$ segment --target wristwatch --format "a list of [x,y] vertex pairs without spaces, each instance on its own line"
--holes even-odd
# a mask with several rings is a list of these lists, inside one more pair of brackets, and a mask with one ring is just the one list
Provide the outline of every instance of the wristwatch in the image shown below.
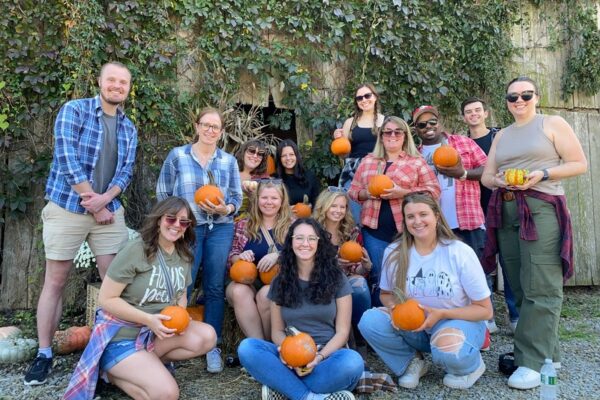
[[545,181],[549,179],[549,173],[547,169],[543,169],[542,172],[543,172],[543,176],[541,180],[541,181]]
[[465,169],[463,174],[459,178],[460,181],[465,181],[467,179],[468,173],[467,169]]

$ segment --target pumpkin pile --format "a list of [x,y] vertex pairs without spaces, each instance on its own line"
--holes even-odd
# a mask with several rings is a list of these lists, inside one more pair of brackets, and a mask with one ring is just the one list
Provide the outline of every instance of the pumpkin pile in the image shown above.
[[349,154],[351,151],[351,142],[347,138],[342,136],[332,141],[330,148],[331,151],[334,155],[339,156],[343,156]]
[[194,201],[199,205],[203,202],[210,201],[212,204],[217,205],[221,203],[224,199],[224,195],[220,189],[215,183],[214,177],[211,171],[208,171],[209,183],[204,185],[197,189],[194,195]]
[[235,282],[245,284],[252,284],[258,276],[258,271],[256,266],[254,263],[246,261],[240,259],[233,263],[230,270],[230,278]]
[[[0,364],[15,363],[26,361],[33,358],[36,355],[38,346],[37,341],[33,339],[27,339],[18,337],[21,333],[20,329],[13,327],[2,327],[0,330],[7,328],[13,328],[17,330],[10,330],[9,336],[4,337],[5,332],[1,334],[4,336],[0,341]],[[12,334],[16,331],[16,336]]]
[[292,206],[292,210],[298,219],[299,218],[308,218],[312,215],[312,210],[311,206],[308,202],[308,197],[305,193],[303,200],[303,202],[299,202]]
[[354,241],[346,241],[340,246],[339,253],[340,258],[347,260],[353,263],[360,262],[363,256],[362,246],[358,242]]
[[178,305],[172,305],[164,308],[160,313],[163,315],[169,316],[172,318],[168,320],[162,320],[162,324],[166,327],[170,329],[177,329],[174,333],[179,334],[185,331],[189,324],[190,320],[190,315],[186,309]]
[[527,176],[530,172],[526,169],[510,168],[504,171],[504,177],[507,184],[511,186],[515,186],[522,185],[527,182]]
[[425,314],[423,309],[419,307],[419,303],[413,299],[406,299],[403,293],[399,290],[395,290],[394,293],[399,302],[392,308],[391,316],[394,326],[402,330],[409,331],[419,328],[425,320]]
[[459,154],[457,150],[451,146],[443,144],[435,150],[433,154],[432,158],[434,165],[444,167],[452,167],[458,164],[459,160]]
[[275,264],[268,270],[259,272],[259,276],[262,283],[266,285],[269,285],[277,274],[278,274],[279,270],[279,265]]
[[309,334],[299,331],[295,328],[290,326],[285,329],[286,336],[280,346],[280,353],[281,357],[286,364],[292,367],[304,367],[316,358],[317,348],[313,339]]
[[89,341],[91,334],[91,329],[87,326],[83,326],[79,327],[75,326],[62,331],[56,331],[53,340],[53,347],[57,353],[62,355],[71,353],[82,350],[85,348]]

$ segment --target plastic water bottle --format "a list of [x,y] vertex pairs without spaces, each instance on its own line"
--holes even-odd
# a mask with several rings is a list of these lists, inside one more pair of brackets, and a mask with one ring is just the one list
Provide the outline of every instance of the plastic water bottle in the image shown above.
[[556,400],[558,395],[558,389],[557,374],[552,361],[553,360],[546,358],[544,364],[542,367],[540,372],[541,376],[540,400]]

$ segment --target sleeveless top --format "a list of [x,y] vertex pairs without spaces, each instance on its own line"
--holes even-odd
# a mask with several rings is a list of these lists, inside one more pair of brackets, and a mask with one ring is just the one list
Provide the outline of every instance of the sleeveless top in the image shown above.
[[377,138],[372,132],[372,128],[359,127],[358,125],[352,129],[351,140],[352,145],[351,152],[348,157],[353,158],[361,158],[365,156],[369,153],[373,151]]
[[[552,142],[543,132],[544,116],[540,114],[536,114],[536,116],[528,123],[522,126],[517,126],[513,124],[504,129],[504,133],[499,140],[496,146],[495,160],[500,172],[504,171],[509,168],[521,168],[531,171],[547,169],[557,166],[561,164],[561,160]],[[559,180],[548,180],[539,182],[531,188],[544,193],[554,195],[564,195],[564,190]]]

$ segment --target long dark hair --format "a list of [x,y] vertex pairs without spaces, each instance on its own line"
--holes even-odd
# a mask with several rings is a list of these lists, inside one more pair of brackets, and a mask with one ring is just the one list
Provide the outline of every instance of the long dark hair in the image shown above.
[[285,139],[278,144],[276,152],[276,171],[279,178],[283,178],[285,175],[285,169],[281,162],[281,158],[282,152],[285,147],[291,147],[295,153],[296,159],[296,163],[294,167],[293,175],[298,181],[301,185],[305,185],[308,183],[305,177],[305,171],[300,153],[298,147],[296,143],[290,139]]
[[[377,122],[380,111],[381,106],[379,101],[380,97],[375,87],[372,83],[361,83],[354,92],[355,94],[361,89],[366,87],[375,95],[376,99],[374,106],[373,126],[371,129],[373,135],[377,136],[380,128],[377,126]],[[359,106],[355,97],[353,101],[354,107],[353,120],[350,129],[350,136],[353,129],[357,126],[358,120],[362,115],[363,111]]]
[[[301,305],[304,295],[312,304],[328,304],[334,297],[339,287],[342,283],[343,273],[338,266],[336,248],[331,242],[331,236],[314,218],[303,218],[297,220],[291,225],[282,248],[278,262],[280,266],[280,271],[276,278],[278,282],[273,285],[273,299],[276,304],[286,307],[295,308]],[[296,227],[303,224],[312,226],[316,234],[319,238],[314,263],[314,267],[310,275],[309,286],[306,293],[302,293],[299,282],[297,259],[292,246],[293,233]]]
[[144,249],[145,255],[148,261],[153,260],[158,250],[158,246],[160,231],[159,227],[161,218],[166,214],[175,215],[183,209],[187,210],[188,218],[191,222],[189,227],[185,230],[184,235],[175,242],[175,249],[180,257],[189,262],[193,260],[192,248],[195,242],[195,233],[196,219],[187,201],[179,197],[171,196],[155,204],[145,219],[142,227],[139,231],[144,244]]

